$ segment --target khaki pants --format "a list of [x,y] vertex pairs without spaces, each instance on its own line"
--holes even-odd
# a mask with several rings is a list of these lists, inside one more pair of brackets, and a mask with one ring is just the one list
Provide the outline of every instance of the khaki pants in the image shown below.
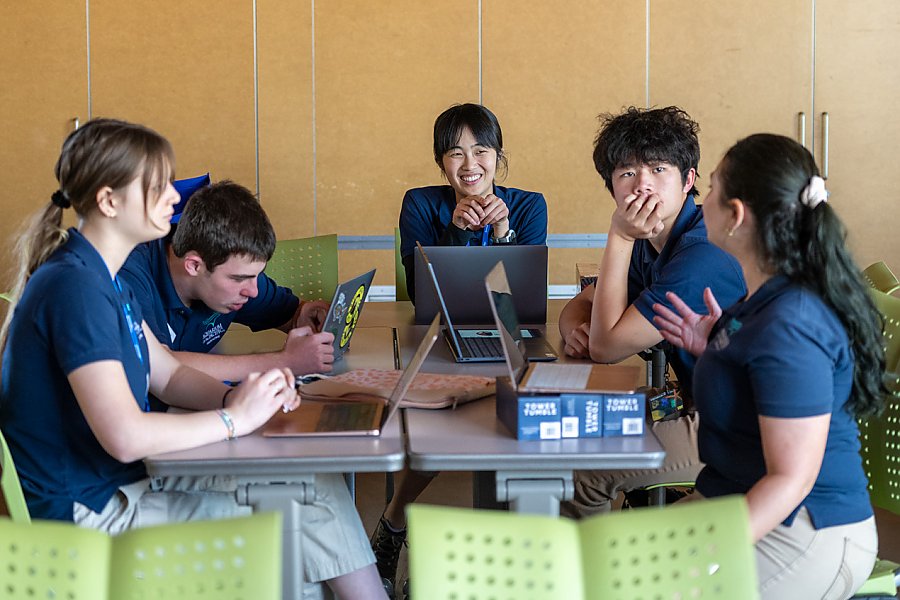
[[654,484],[688,481],[694,482],[703,465],[700,461],[697,448],[697,432],[699,421],[699,415],[695,413],[681,418],[653,423],[651,429],[659,439],[666,452],[664,463],[659,469],[614,471],[606,470],[576,471],[574,475],[574,500],[561,503],[560,515],[575,518],[580,518],[611,510],[611,504],[618,494]]
[[[755,544],[755,552],[759,592],[762,600],[805,599],[814,600],[843,600],[851,597],[866,581],[876,561],[878,542],[874,517],[854,523],[817,529],[813,527],[806,508],[802,506],[790,527],[779,525]],[[702,494],[695,492],[678,502],[704,501]]]
[[814,529],[805,508],[801,508],[790,528],[780,525],[756,543],[757,573],[762,600],[778,600],[792,598],[802,598],[830,600],[843,600],[850,597],[865,583],[875,563],[878,543],[874,517],[851,524]]
[[[105,531],[113,535],[128,529],[167,523],[235,517],[250,514],[250,507],[238,505],[235,498],[236,481],[230,477],[180,477],[161,479],[146,479],[121,487],[99,514],[76,502],[74,506],[74,521],[79,526]],[[375,562],[373,553],[352,499],[341,475],[319,474],[315,480],[315,499],[312,504],[303,506],[301,529],[303,547],[304,599],[320,599],[324,597],[323,581],[355,571]]]

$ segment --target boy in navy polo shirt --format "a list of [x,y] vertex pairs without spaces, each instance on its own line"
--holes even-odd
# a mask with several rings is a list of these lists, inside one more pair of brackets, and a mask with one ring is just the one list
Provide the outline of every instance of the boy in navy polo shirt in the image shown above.
[[[228,180],[199,189],[189,198],[173,237],[142,244],[133,251],[120,271],[120,277],[134,292],[147,323],[159,341],[177,353],[182,362],[222,380],[242,380],[250,373],[288,366],[296,374],[330,371],[333,359],[332,334],[319,331],[328,303],[300,301],[288,288],[280,287],[262,272],[274,252],[275,233],[269,220],[256,198],[244,187]],[[276,328],[289,333],[284,348],[277,352],[242,355],[206,354],[217,344],[232,322],[248,325],[254,331]]]
[[[696,311],[704,308],[703,291],[708,285],[728,306],[745,295],[746,289],[738,263],[729,255],[708,242],[702,212],[695,202],[699,158],[698,125],[682,110],[676,107],[647,110],[632,107],[618,115],[601,115],[602,126],[594,144],[594,164],[617,205],[613,213],[596,285],[589,286],[567,304],[560,315],[559,324],[567,355],[612,364],[664,341],[653,321],[653,303],[669,306],[665,293],[673,290]],[[690,401],[694,358],[683,350],[667,345],[664,350],[679,382],[687,409],[678,418],[654,423],[652,428],[666,450],[666,460],[659,470],[619,471],[588,471],[575,473],[575,500],[563,506],[563,512],[576,517],[608,510],[617,494],[656,483],[693,481],[701,467],[697,450],[697,416]]]

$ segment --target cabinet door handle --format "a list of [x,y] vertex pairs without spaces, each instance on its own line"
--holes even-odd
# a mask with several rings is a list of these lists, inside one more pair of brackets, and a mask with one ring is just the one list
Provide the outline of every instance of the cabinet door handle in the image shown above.
[[798,118],[799,142],[805,149],[806,145],[806,116],[805,112],[798,112]]
[[829,130],[830,118],[828,112],[822,112],[822,175],[823,179],[827,179],[829,175]]
[[71,120],[73,124],[73,130],[77,131],[79,129],[80,125],[80,120],[77,116],[71,119]]

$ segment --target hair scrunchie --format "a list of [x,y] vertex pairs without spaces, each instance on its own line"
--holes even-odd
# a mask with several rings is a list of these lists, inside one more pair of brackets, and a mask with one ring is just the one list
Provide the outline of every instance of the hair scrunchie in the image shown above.
[[811,209],[814,209],[820,202],[827,202],[827,198],[829,194],[826,188],[824,179],[818,176],[814,176],[810,178],[808,185],[804,188],[800,194],[800,202]]
[[51,199],[52,203],[62,209],[70,208],[71,203],[66,194],[62,190],[57,190],[52,194]]

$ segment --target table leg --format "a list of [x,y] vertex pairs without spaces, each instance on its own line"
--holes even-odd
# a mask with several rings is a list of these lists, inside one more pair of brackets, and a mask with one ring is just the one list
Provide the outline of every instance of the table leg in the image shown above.
[[277,510],[283,514],[283,541],[282,596],[285,600],[301,600],[303,589],[301,522],[302,505],[312,502],[315,494],[313,474],[299,480],[285,483],[265,483],[257,481],[241,481],[236,492],[238,504],[251,506],[254,512]]
[[561,501],[573,498],[574,492],[573,475],[572,471],[497,471],[495,481],[497,501],[509,501],[511,510],[518,513],[539,514],[551,516],[559,516],[559,505]]

